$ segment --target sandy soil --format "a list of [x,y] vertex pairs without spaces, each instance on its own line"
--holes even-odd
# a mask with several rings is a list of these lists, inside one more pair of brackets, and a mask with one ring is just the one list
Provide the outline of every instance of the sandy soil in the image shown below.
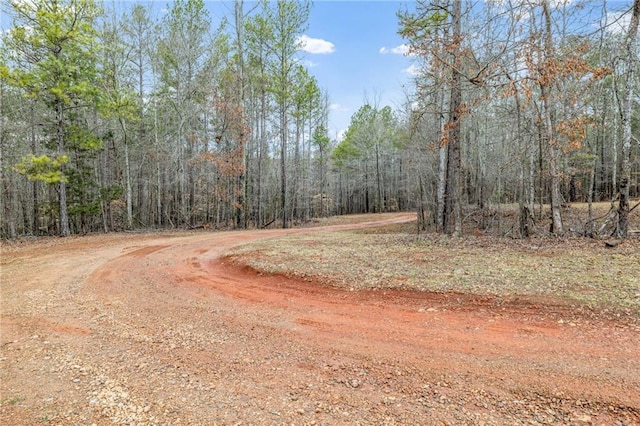
[[[236,244],[286,233],[319,231],[310,229],[208,233],[123,234],[47,240],[3,247],[1,262],[0,417],[1,425],[94,425],[125,424],[208,425],[221,424],[292,425],[390,424],[507,425],[567,424],[640,425],[640,328],[626,320],[594,318],[551,300],[503,300],[454,294],[431,294],[391,291],[351,292],[330,288],[317,283],[263,275],[227,266],[219,256]],[[330,228],[376,226],[374,222]],[[411,220],[407,214],[383,222]]]

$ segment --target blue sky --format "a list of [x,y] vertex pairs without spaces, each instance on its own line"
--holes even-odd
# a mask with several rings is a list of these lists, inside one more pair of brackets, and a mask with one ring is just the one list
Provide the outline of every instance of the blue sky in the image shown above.
[[[310,73],[316,77],[320,87],[329,94],[330,108],[329,136],[333,139],[347,129],[352,115],[367,101],[380,107],[389,105],[395,108],[403,105],[405,97],[403,85],[410,88],[410,75],[406,72],[412,61],[397,50],[403,40],[397,33],[398,27],[396,13],[408,3],[404,1],[358,0],[340,1],[314,0],[312,4],[307,30],[304,34],[307,38],[306,51],[301,53]],[[216,28],[224,15],[232,19],[233,3],[229,0],[204,0],[212,21],[212,28]],[[152,2],[158,19],[171,7],[172,0],[156,0]],[[104,0],[105,7],[125,7],[135,1],[126,0]],[[5,29],[10,26],[10,20],[2,14],[0,8],[0,28]],[[245,9],[249,10],[255,3],[250,0],[245,0]],[[148,2],[140,0],[143,4]]]
[[[390,0],[316,0],[312,2],[307,31],[304,35],[306,42],[302,56],[311,74],[316,77],[321,88],[328,92],[331,106],[329,128],[331,138],[339,137],[348,127],[351,117],[366,101],[381,107],[389,105],[393,108],[401,108],[406,99],[406,93],[413,90],[411,71],[412,59],[404,55],[403,40],[398,34],[397,12],[414,6],[411,0],[394,1]],[[232,17],[233,4],[230,0],[204,0],[212,18],[212,28],[216,28],[223,16]],[[159,19],[172,4],[172,0],[154,0],[153,5]],[[610,12],[627,8],[632,0],[609,0]],[[105,0],[105,6],[131,4],[130,0]],[[0,15],[0,26],[5,30],[10,23]],[[250,9],[255,3],[250,0],[245,0],[245,9]],[[617,13],[609,13],[613,18]],[[571,3],[575,0],[562,0]]]
[[[408,72],[412,61],[397,48],[404,42],[397,33],[398,26],[396,13],[407,5],[407,1],[365,0],[338,1],[332,0],[314,0],[311,7],[307,31],[302,35],[307,40],[301,56],[309,71],[317,80],[320,87],[329,94],[330,109],[329,124],[329,137],[338,139],[349,126],[351,117],[365,102],[376,103],[380,107],[387,105],[398,109],[404,102],[406,97],[403,85],[411,90],[411,76]],[[233,3],[228,0],[205,0],[214,28],[223,16],[232,19]],[[159,7],[161,14],[170,8],[172,1],[154,1]],[[245,0],[245,10],[249,10],[256,4],[250,0]]]
[[[411,75],[413,60],[405,55],[404,40],[397,34],[398,26],[397,11],[407,9],[412,10],[415,5],[413,1],[357,0],[345,1],[317,0],[312,5],[307,36],[317,40],[312,44],[327,47],[322,41],[330,43],[334,49],[329,53],[307,53],[306,58],[310,63],[310,71],[317,79],[321,87],[328,91],[332,108],[330,114],[330,137],[335,138],[347,129],[352,115],[366,102],[375,103],[380,107],[388,105],[395,109],[400,108],[406,101],[407,93],[414,90]],[[617,22],[607,31],[612,32],[624,32],[628,26],[629,14],[620,19],[622,10],[628,10],[633,0],[607,0],[607,22]],[[596,14],[595,21],[585,22],[588,32],[593,31],[603,16],[599,14],[603,3],[594,0],[583,13],[590,11]],[[552,6],[554,2],[570,4],[579,3],[575,0],[552,0]]]
[[388,105],[394,108],[399,107],[404,103],[406,97],[403,85],[411,90],[411,77],[408,73],[412,60],[401,53],[403,40],[397,33],[398,27],[396,14],[407,2],[389,1],[316,1],[311,10],[307,37],[332,43],[333,51],[329,53],[306,53],[305,58],[310,64],[309,70],[317,79],[320,86],[328,92],[331,105],[330,120],[330,134],[332,138],[347,128],[351,117],[365,102],[376,103],[381,107]]
[[[404,86],[411,89],[411,77],[409,73],[412,62],[398,47],[404,43],[398,33],[398,22],[396,13],[407,5],[407,1],[371,0],[314,0],[311,5],[308,27],[303,36],[307,40],[301,56],[309,71],[317,80],[320,87],[329,94],[330,109],[329,124],[329,137],[338,139],[348,127],[352,115],[366,102],[382,107],[389,104],[392,108],[400,108],[406,98]],[[231,20],[233,15],[233,3],[229,0],[204,0],[212,20],[212,28],[216,28],[220,19],[224,16]],[[155,2],[161,14],[166,12],[172,2],[165,0]],[[245,10],[250,10],[256,4],[250,0],[245,0]]]

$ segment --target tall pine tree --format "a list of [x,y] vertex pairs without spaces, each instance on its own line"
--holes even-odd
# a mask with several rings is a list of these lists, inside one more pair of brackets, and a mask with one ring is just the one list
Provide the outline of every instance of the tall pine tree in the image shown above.
[[68,170],[69,152],[72,148],[87,151],[99,149],[102,144],[85,129],[81,129],[78,118],[81,111],[86,109],[95,110],[99,104],[97,85],[98,75],[96,49],[96,34],[93,24],[102,11],[93,0],[35,0],[27,2],[12,0],[10,4],[14,19],[14,24],[6,41],[12,54],[12,63],[21,65],[6,68],[3,72],[5,78],[12,84],[24,90],[25,95],[42,100],[50,113],[43,117],[43,123],[50,137],[47,144],[50,152],[43,155],[26,157],[17,168],[30,178],[57,185],[59,205],[59,234],[66,237],[70,232],[67,193],[70,174]]

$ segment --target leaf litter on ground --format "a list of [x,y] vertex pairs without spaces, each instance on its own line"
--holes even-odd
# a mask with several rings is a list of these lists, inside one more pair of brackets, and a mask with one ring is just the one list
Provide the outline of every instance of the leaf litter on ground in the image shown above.
[[638,239],[633,238],[613,249],[604,247],[603,242],[583,238],[559,239],[552,238],[514,239],[486,236],[466,236],[462,238],[451,238],[435,234],[417,235],[408,233],[409,225],[395,225],[378,229],[319,233],[312,235],[295,235],[264,240],[237,247],[225,255],[235,264],[249,267],[260,272],[308,279],[348,290],[372,290],[391,289],[432,292],[457,292],[476,295],[549,297],[588,307],[624,312],[640,318],[640,245]]

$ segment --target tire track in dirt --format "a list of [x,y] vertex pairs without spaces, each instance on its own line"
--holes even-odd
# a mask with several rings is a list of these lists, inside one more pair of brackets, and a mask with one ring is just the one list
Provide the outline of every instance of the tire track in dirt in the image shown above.
[[[373,222],[327,228],[146,236],[77,240],[57,245],[55,252],[46,247],[12,254],[6,263],[3,258],[2,356],[0,421],[4,424],[155,424],[231,424],[241,421],[252,424],[507,424],[640,424],[640,396],[631,390],[640,388],[640,354],[637,328],[613,321],[594,322],[560,305],[541,305],[535,300],[496,301],[486,297],[392,291],[348,292],[313,283],[232,268],[218,259],[228,248],[246,241],[292,233],[359,228],[380,225]],[[412,220],[411,215],[399,215],[385,223]]]

